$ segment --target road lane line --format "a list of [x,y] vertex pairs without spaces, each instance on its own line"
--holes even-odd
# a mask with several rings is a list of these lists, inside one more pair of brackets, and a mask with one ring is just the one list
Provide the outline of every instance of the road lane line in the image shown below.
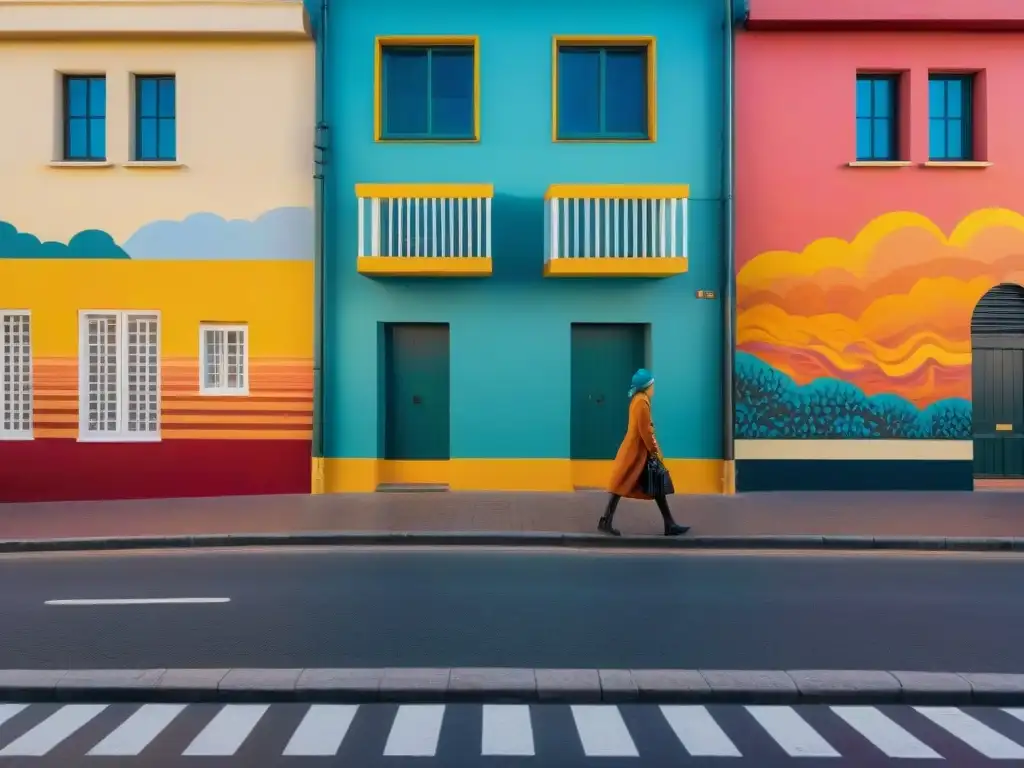
[[179,604],[220,604],[230,602],[230,598],[224,597],[214,598],[134,598],[112,599],[58,599],[45,601],[45,605],[58,606],[94,606],[117,605],[156,605]]
[[482,756],[535,756],[535,750],[530,710],[529,705],[499,705],[485,704],[483,708],[482,733]]
[[968,714],[954,707],[915,707],[915,710],[943,729],[986,757],[992,759],[1024,759],[1024,748]]
[[425,705],[403,705],[399,706],[386,743],[384,752],[384,756],[418,756],[433,757],[436,753],[446,705],[423,704]]
[[625,723],[617,707],[613,705],[573,705],[571,709],[577,730],[585,755],[589,757],[639,757],[638,752]]
[[310,708],[293,734],[284,751],[283,756],[335,756],[339,749],[349,729],[358,709],[358,705],[314,705]]
[[28,704],[0,704],[0,725],[11,719],[16,715],[27,708]]
[[103,756],[137,756],[187,707],[183,704],[146,704],[141,707],[90,751],[88,755]]
[[831,706],[832,711],[888,757],[892,758],[943,759],[940,755],[888,717],[875,707],[869,706]]
[[839,753],[821,736],[794,710],[788,706],[750,706],[745,707],[772,739],[776,741],[790,757],[840,757]]
[[224,706],[183,752],[183,756],[232,756],[239,749],[268,709],[269,705],[234,704]]
[[106,709],[108,705],[93,705],[65,705],[43,721],[4,748],[0,750],[0,757],[42,757],[93,719]]
[[690,755],[696,757],[742,757],[741,753],[703,705],[664,705],[659,708],[678,739]]

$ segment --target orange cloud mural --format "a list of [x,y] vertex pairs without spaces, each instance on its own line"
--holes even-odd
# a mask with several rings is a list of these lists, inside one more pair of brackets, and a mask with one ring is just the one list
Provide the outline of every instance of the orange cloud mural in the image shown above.
[[[929,219],[913,212],[891,212],[871,221],[851,242],[827,237],[813,242],[802,252],[774,251],[762,253],[746,264],[737,275],[737,322],[738,368],[766,365],[797,389],[825,380],[853,385],[865,399],[894,395],[921,411],[958,400],[960,410],[971,397],[971,315],[979,299],[996,283],[1024,283],[1024,215],[1000,208],[975,211],[962,220],[948,236]],[[869,428],[867,436],[936,436],[923,426],[915,432],[897,435]],[[845,436],[832,430],[822,435],[820,427],[811,427],[805,436]]]

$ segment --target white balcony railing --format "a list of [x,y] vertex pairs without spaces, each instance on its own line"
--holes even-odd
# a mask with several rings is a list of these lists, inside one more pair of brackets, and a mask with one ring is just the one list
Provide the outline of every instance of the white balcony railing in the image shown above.
[[687,255],[688,227],[688,187],[684,185],[553,185],[546,194],[545,209],[546,245],[544,259],[548,262],[559,259],[685,259]]
[[472,184],[358,184],[356,188],[358,207],[358,256],[360,260],[388,258],[401,259],[490,258],[492,245],[491,217],[493,190],[492,185]]

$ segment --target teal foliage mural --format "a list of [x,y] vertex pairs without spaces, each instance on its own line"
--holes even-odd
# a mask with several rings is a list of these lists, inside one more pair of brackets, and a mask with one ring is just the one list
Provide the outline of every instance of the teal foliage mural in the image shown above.
[[843,439],[939,439],[966,440],[972,437],[972,407],[970,401],[958,398],[939,401],[924,409],[897,395],[868,396],[853,384],[833,379],[819,379],[802,386],[786,375],[751,354],[737,351],[735,356],[736,412],[735,417],[736,437],[740,439]]
[[85,230],[76,234],[66,243],[41,241],[32,234],[18,231],[13,225],[0,220],[0,258],[17,259],[128,259],[129,255],[119,246],[109,234],[99,230]]

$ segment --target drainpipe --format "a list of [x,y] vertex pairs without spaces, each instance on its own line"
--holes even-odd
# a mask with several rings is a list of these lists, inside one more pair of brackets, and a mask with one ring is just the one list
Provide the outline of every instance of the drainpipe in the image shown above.
[[314,342],[313,379],[312,493],[324,492],[324,346],[325,324],[324,299],[324,281],[326,246],[326,175],[328,135],[326,116],[327,73],[326,58],[328,19],[328,0],[320,0],[319,21],[316,31],[316,64],[315,83],[316,93],[314,151]]
[[734,160],[735,150],[734,90],[735,68],[734,34],[735,14],[734,0],[725,0],[724,39],[724,55],[726,70],[723,105],[723,123],[724,133],[722,169],[723,211],[723,237],[725,257],[725,281],[721,304],[723,315],[724,346],[723,364],[723,455],[727,468],[731,462],[732,472],[726,469],[724,490],[728,493],[735,491],[734,412],[734,366],[736,337],[735,262]]

